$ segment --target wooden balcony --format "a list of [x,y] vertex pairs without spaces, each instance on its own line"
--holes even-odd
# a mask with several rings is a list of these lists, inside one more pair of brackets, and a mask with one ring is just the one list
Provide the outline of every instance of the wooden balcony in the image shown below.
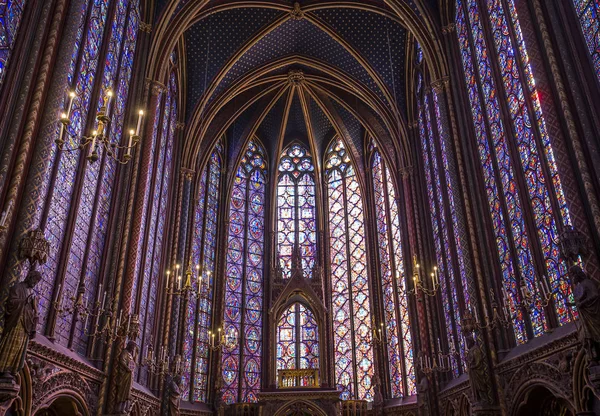
[[278,382],[277,384],[279,389],[291,389],[314,388],[320,387],[319,369],[286,369],[284,370],[278,370],[277,377],[278,375]]

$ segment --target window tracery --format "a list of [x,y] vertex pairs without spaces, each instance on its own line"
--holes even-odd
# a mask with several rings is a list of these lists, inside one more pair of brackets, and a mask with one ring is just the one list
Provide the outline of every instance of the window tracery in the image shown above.
[[[549,329],[550,321],[549,313],[554,314],[560,326],[572,319],[567,303],[571,295],[566,282],[566,267],[560,258],[557,240],[559,227],[571,224],[570,216],[540,104],[539,97],[513,0],[491,0],[486,2],[488,13],[482,14],[475,0],[457,0],[456,19],[458,38],[486,189],[503,279],[501,287],[510,308],[516,342],[523,343]],[[519,306],[524,300],[524,293],[538,294],[543,291],[543,281],[547,278],[550,289],[559,293],[551,308],[545,308],[540,302],[526,303],[525,314]],[[485,18],[490,28],[489,34],[485,29]],[[533,218],[533,224],[528,224],[525,218]]]
[[599,14],[600,8],[600,1],[596,0],[572,0],[581,26],[581,30],[586,41],[589,53],[597,76],[600,81],[600,18]]
[[314,167],[311,155],[304,147],[294,144],[287,148],[282,154],[280,159],[277,192],[277,256],[284,278],[290,278],[292,269],[292,255],[295,244],[300,248],[301,262],[305,277],[310,278],[316,261],[316,220],[315,197]]
[[[81,286],[89,289],[84,291],[84,303],[91,304],[96,299],[109,223],[109,213],[113,198],[114,182],[117,170],[116,163],[99,149],[100,157],[96,163],[81,162],[82,152],[64,152],[54,144],[50,151],[48,172],[43,187],[50,190],[46,201],[40,208],[41,225],[51,245],[48,261],[43,267],[45,277],[39,288],[52,294],[52,286],[61,281],[61,305],[66,308],[72,305],[71,298]],[[71,124],[68,128],[73,137],[87,134],[88,111],[96,111],[101,105],[100,99],[96,106],[91,101],[95,90],[101,96],[111,87],[116,93],[117,99],[112,108],[110,134],[121,138],[139,24],[139,6],[137,0],[119,0],[110,15],[110,0],[82,1],[80,22],[67,76],[69,86],[76,94],[73,100]],[[56,338],[58,342],[72,344],[81,355],[86,353],[87,343],[82,320],[78,320],[74,334],[70,335],[70,329],[74,324],[73,315],[58,318],[56,326]],[[48,298],[43,298],[40,304],[40,327],[46,326],[50,304]],[[70,218],[74,224],[73,232],[66,234],[66,228]],[[105,54],[101,54],[103,42],[109,42]],[[66,248],[66,260],[61,260],[61,253]],[[84,173],[77,177],[77,172]]]
[[231,347],[226,347],[223,352],[222,362],[223,388],[223,401],[228,404],[236,402],[256,402],[260,384],[260,379],[262,348],[263,274],[264,262],[264,225],[265,195],[267,168],[265,152],[254,138],[248,144],[236,173],[232,190],[229,214],[228,247],[227,251],[224,326],[225,336],[229,339],[238,341]]
[[8,65],[15,43],[22,18],[23,12],[27,2],[26,0],[5,0],[0,5],[0,85],[2,85],[5,77]]
[[183,371],[182,388],[185,397],[193,401],[207,402],[208,389],[209,332],[211,328],[211,323],[213,295],[217,240],[217,223],[221,188],[222,152],[222,145],[220,140],[216,145],[205,168],[203,169],[197,194],[192,235],[192,261],[190,267],[197,267],[197,271],[191,274],[191,284],[193,288],[198,288],[199,295],[192,294],[187,304],[184,332],[183,355]]
[[277,370],[296,369],[319,369],[319,355],[318,328],[316,319],[312,311],[307,307],[300,303],[295,303],[285,310],[279,319],[277,327]]
[[377,241],[379,249],[379,261],[383,294],[384,325],[392,397],[397,398],[416,393],[413,347],[409,318],[408,295],[402,245],[400,218],[401,213],[399,209],[396,190],[388,168],[378,149],[374,148],[372,159],[373,190],[377,228]]
[[351,160],[344,144],[340,138],[336,138],[328,148],[325,159],[325,175],[328,194],[329,232],[332,297],[332,313],[334,335],[335,381],[343,399],[373,400],[373,388],[372,381],[374,373],[372,341],[372,327],[369,290],[368,284],[366,247],[364,227],[364,214],[361,190]]

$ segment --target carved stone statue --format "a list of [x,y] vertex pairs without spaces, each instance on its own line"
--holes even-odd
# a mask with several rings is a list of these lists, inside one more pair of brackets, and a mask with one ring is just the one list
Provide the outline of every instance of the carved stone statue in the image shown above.
[[115,411],[119,414],[124,414],[129,411],[130,403],[130,395],[133,382],[133,374],[135,370],[135,364],[137,352],[137,344],[133,341],[129,341],[125,349],[121,353],[116,365],[116,377],[115,379],[117,390],[115,401]]
[[168,416],[179,416],[180,414],[179,408],[180,408],[181,391],[181,387],[182,376],[179,373],[170,378],[167,392],[168,396]]
[[473,395],[473,402],[477,404],[491,404],[493,399],[490,396],[490,390],[489,377],[486,373],[485,361],[483,352],[480,347],[476,342],[472,334],[469,334],[465,337],[468,350],[466,357],[466,361],[468,368],[469,377]]
[[17,374],[22,370],[29,341],[35,336],[38,317],[37,304],[37,300],[32,290],[39,282],[42,278],[41,273],[35,270],[31,270],[23,282],[17,283],[11,287],[5,306],[6,310],[4,332],[0,341],[0,379],[7,381],[12,381]]
[[591,366],[597,366],[600,362],[600,292],[598,283],[588,277],[586,273],[577,265],[573,265],[569,271],[574,287],[574,296],[575,304],[579,313],[581,325],[580,328],[580,334]]

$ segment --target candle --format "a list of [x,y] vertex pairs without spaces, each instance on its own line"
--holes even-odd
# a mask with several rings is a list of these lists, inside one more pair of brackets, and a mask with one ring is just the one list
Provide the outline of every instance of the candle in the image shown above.
[[110,107],[112,99],[113,93],[110,89],[109,89],[106,94],[105,100],[106,114],[108,115],[110,111]]
[[133,144],[133,137],[135,133],[133,129],[131,129],[127,149],[127,155],[130,155],[131,148]]
[[439,279],[438,270],[437,266],[434,266],[435,278],[435,282],[433,282],[437,285],[439,285]]
[[75,94],[74,92],[70,92],[69,95],[70,98],[66,114],[64,115],[64,119],[68,119],[69,116],[71,112]]
[[92,141],[90,151],[90,153],[93,153],[95,148],[96,140],[98,132],[95,129],[92,133]]
[[129,314],[128,319],[127,325],[127,329],[126,332],[129,333],[129,331],[131,320],[131,316],[133,315]]
[[135,135],[138,136],[140,135],[141,126],[144,113],[144,111],[142,110],[140,110],[138,116],[138,120],[137,124],[136,131]]
[[439,353],[440,352],[442,351],[440,338],[438,337],[437,339]]
[[55,302],[57,303],[59,299],[61,288],[61,283],[59,283],[57,289],[55,298]]
[[547,277],[544,275],[542,275],[542,285],[545,289],[546,293],[547,296],[552,294],[552,290],[550,288]]
[[107,291],[104,291],[104,293],[102,303],[101,309],[104,310],[106,301]]

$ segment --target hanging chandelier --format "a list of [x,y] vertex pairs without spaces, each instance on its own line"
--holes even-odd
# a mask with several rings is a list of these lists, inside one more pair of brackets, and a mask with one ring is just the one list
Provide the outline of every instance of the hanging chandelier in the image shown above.
[[[75,92],[69,92],[69,102],[66,111],[60,114],[60,133],[55,142],[61,150],[72,151],[79,150],[86,153],[86,158],[90,163],[94,163],[99,159],[102,148],[107,156],[122,164],[128,163],[131,158],[132,150],[137,146],[140,141],[140,131],[144,113],[141,109],[138,114],[137,126],[135,130],[131,129],[129,132],[129,138],[127,146],[120,145],[117,141],[112,141],[109,135],[111,119],[109,115],[113,96],[112,90],[108,89],[102,101],[102,105],[96,114],[96,125],[90,136],[83,136],[79,137],[69,131],[69,127],[72,123],[70,119],[74,100],[76,96]],[[65,136],[69,137],[69,144],[65,146],[66,143]]]

